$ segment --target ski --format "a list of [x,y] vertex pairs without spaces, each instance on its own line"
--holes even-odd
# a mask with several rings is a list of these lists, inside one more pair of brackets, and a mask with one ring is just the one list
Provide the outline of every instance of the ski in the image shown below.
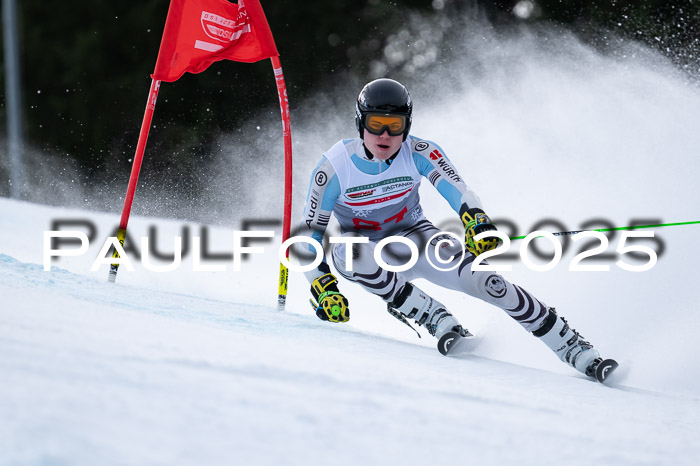
[[473,339],[473,335],[467,331],[467,336],[462,336],[456,332],[448,332],[439,339],[437,346],[440,353],[446,356],[461,353],[467,350],[469,346],[469,341]]
[[605,359],[599,363],[596,367],[594,376],[597,381],[601,383],[605,383],[618,366],[618,364],[615,360],[609,359]]

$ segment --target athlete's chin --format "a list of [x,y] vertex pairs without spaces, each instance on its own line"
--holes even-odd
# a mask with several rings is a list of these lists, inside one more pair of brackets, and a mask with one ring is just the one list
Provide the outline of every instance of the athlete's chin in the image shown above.
[[390,146],[386,145],[376,145],[374,149],[375,149],[372,153],[377,159],[384,160],[388,159],[392,154],[392,149]]

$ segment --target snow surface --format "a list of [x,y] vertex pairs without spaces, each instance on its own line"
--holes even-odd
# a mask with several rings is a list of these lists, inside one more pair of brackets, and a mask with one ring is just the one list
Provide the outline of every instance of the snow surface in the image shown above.
[[[341,325],[319,322],[308,305],[308,284],[300,273],[291,273],[287,311],[276,311],[279,235],[236,273],[227,261],[225,272],[193,272],[191,253],[175,272],[153,273],[136,260],[133,273],[121,267],[116,285],[106,283],[106,265],[93,273],[89,269],[105,238],[115,230],[119,215],[37,205],[0,198],[0,465],[371,464],[697,464],[700,457],[700,384],[697,225],[654,230],[666,247],[654,269],[639,273],[622,271],[610,259],[611,272],[568,272],[573,246],[550,272],[535,272],[516,262],[504,275],[556,309],[607,357],[615,357],[629,373],[619,387],[602,386],[573,371],[501,311],[476,300],[422,281],[417,284],[445,304],[477,337],[478,346],[461,358],[442,357],[425,331],[422,340],[384,311],[382,301],[345,282],[340,283],[353,309],[351,322]],[[435,66],[411,87],[416,109],[414,133],[439,143],[494,217],[513,220],[523,235],[540,219],[555,218],[572,230],[593,219],[605,219],[618,227],[643,218],[666,222],[697,221],[698,213],[700,91],[659,57],[632,46],[603,57],[566,36],[545,43],[527,35],[503,41],[478,31],[460,45],[471,54],[452,68]],[[231,253],[233,228],[225,219],[247,215],[280,218],[283,187],[277,182],[258,185],[260,173],[282,180],[279,165],[264,163],[266,154],[281,154],[278,119],[273,129],[237,133],[221,143],[229,157],[259,157],[250,171],[232,173],[230,160],[222,158],[211,181],[216,200],[202,207],[224,226],[209,227],[210,252]],[[338,83],[353,92],[340,105],[319,94],[293,116],[295,148],[295,223],[318,155],[341,137],[352,137],[354,86]],[[98,232],[86,255],[56,259],[50,272],[43,271],[42,236],[55,219],[93,221]],[[199,237],[200,225],[153,216],[132,216],[127,232],[136,241],[156,228],[158,251],[172,251],[173,236]],[[429,218],[439,225],[456,216],[426,182],[420,192]],[[165,200],[144,196],[149,174],[143,172],[135,203],[173,211]],[[319,131],[317,114],[328,115],[326,131]]]
[[[382,463],[429,464],[457,459],[482,464],[541,464],[564,460],[571,464],[692,464],[700,456],[697,345],[697,317],[690,307],[658,322],[639,318],[663,300],[663,288],[647,293],[652,303],[622,307],[630,291],[621,290],[606,311],[616,316],[586,328],[600,347],[633,367],[623,387],[607,387],[588,380],[565,366],[514,323],[492,310],[485,312],[454,311],[480,338],[474,353],[456,358],[441,357],[426,333],[420,341],[392,317],[381,320],[385,313],[378,299],[350,293],[354,317],[348,325],[333,325],[317,320],[304,305],[306,286],[301,275],[293,275],[288,312],[278,312],[274,307],[275,254],[265,254],[243,266],[243,272],[194,273],[186,258],[180,271],[165,273],[147,272],[139,263],[133,273],[121,268],[116,285],[106,284],[106,267],[94,273],[87,271],[103,240],[96,240],[85,256],[59,259],[50,272],[43,271],[41,237],[53,218],[84,217],[103,225],[118,222],[117,216],[57,209],[0,199],[0,230],[4,232],[0,257],[0,414],[0,464],[118,464],[375,464]],[[620,285],[657,273],[662,278],[684,260],[669,254],[651,272],[609,274]],[[162,232],[179,231],[176,222],[134,218],[130,227],[135,234],[156,223]],[[216,251],[226,251],[227,232],[214,243]],[[514,342],[499,325],[525,337]],[[681,290],[687,300],[695,292],[688,287]]]

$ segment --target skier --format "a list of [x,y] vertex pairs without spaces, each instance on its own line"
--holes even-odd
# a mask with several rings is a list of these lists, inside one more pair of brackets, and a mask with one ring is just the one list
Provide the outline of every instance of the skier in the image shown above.
[[[442,149],[433,142],[409,135],[412,121],[412,102],[406,87],[392,79],[378,79],[365,85],[356,102],[356,126],[360,137],[339,141],[324,153],[312,174],[299,234],[310,236],[321,243],[332,212],[336,217],[344,237],[361,235],[368,238],[368,243],[334,244],[331,255],[334,265],[340,275],[384,300],[390,313],[409,326],[407,319],[412,319],[440,341],[438,348],[446,355],[451,342],[472,336],[443,305],[413,284],[412,279],[423,278],[449,289],[460,291],[501,308],[527,331],[539,338],[562,360],[581,372],[602,382],[606,373],[618,365],[612,360],[603,361],[596,349],[567,324],[566,320],[523,288],[511,283],[496,272],[471,270],[471,264],[478,255],[497,247],[499,239],[488,237],[475,241],[474,236],[485,231],[496,230],[478,197],[465,183]],[[432,246],[447,238],[424,216],[418,193],[421,177],[426,177],[459,215],[465,227],[465,245],[468,252],[462,256],[462,245],[442,241],[438,253],[433,247],[423,248],[429,240]],[[305,273],[311,283],[312,303],[320,319],[332,322],[347,322],[350,316],[348,301],[339,290],[338,281],[324,260],[317,268]],[[389,271],[379,266],[373,257],[378,241],[390,236],[401,236],[416,244],[420,253],[418,260],[411,268],[403,272]],[[392,241],[382,249],[382,259],[390,265],[401,265],[407,262],[407,246]],[[451,270],[437,270],[438,258],[443,261],[453,256]]]

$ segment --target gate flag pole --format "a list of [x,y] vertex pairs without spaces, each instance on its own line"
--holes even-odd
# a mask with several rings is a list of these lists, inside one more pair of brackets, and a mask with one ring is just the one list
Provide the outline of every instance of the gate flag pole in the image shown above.
[[[283,120],[285,152],[285,211],[284,224],[285,240],[289,233],[289,218],[291,211],[291,135],[287,95],[277,51],[271,31],[259,0],[239,0],[237,4],[224,0],[171,0],[149,93],[121,218],[117,239],[123,249],[127,226],[157,97],[161,82],[174,82],[187,72],[200,74],[216,61],[225,60],[251,63],[272,57],[275,72]],[[115,261],[110,267],[108,281],[114,283],[120,261]],[[286,270],[284,280],[284,295],[286,298]],[[118,259],[119,255],[116,246],[113,258]]]
[[[286,241],[290,237],[292,193],[292,146],[290,116],[288,98],[281,64],[278,56],[272,56],[271,60],[277,86],[281,110],[284,142],[285,162],[284,200],[282,242]],[[288,285],[288,269],[284,264],[280,263],[278,294],[278,310],[282,311],[285,309]],[[285,253],[289,258],[289,248]]]
[[[144,153],[161,81],[153,78],[151,84],[144,116],[140,132],[133,163],[117,235],[117,239],[123,248],[128,223]],[[112,263],[109,270],[108,281],[114,283],[116,279],[119,263]],[[120,258],[116,247],[112,257],[116,259]]]

